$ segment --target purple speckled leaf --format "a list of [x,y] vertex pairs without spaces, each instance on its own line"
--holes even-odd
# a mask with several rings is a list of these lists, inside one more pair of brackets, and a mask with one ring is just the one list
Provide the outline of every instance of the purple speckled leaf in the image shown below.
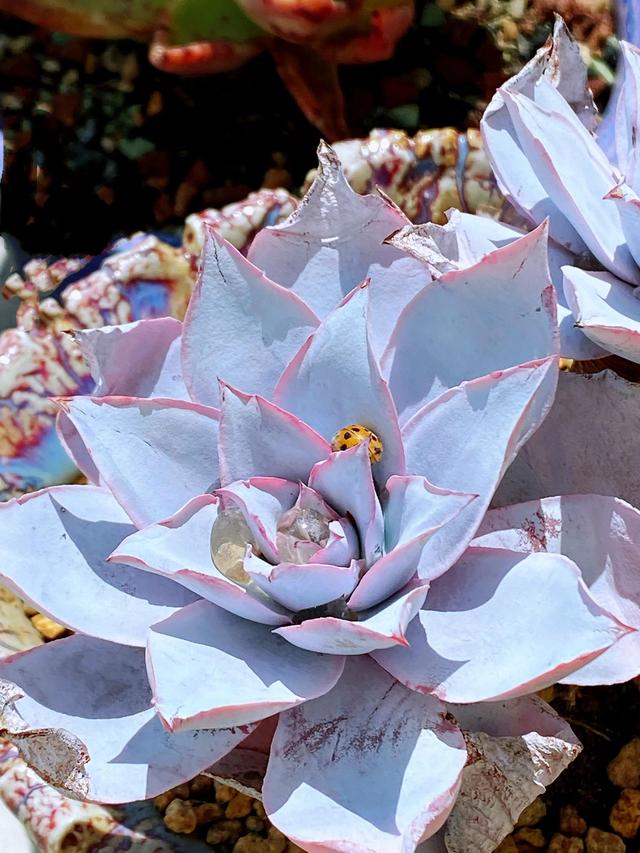
[[524,695],[554,683],[589,661],[628,633],[629,629],[605,611],[589,594],[574,562],[557,554],[522,554],[503,550],[470,548],[455,566],[431,584],[425,607],[407,628],[407,647],[373,652],[373,657],[396,678],[412,689],[435,694],[445,701],[467,703]]
[[640,512],[619,499],[594,495],[578,495],[549,498],[494,510],[488,513],[473,544],[478,547],[507,548],[527,553],[540,551],[565,555],[576,563],[592,596],[598,604],[625,624],[636,629],[595,659],[566,678],[567,683],[584,685],[624,682],[640,674],[640,574],[638,570],[638,550],[640,546]]
[[369,658],[350,659],[338,684],[325,696],[280,715],[263,790],[264,809],[274,824],[296,843],[312,853],[335,851],[366,853],[373,850],[397,853],[413,850],[421,839],[436,832],[442,825],[456,797],[467,753],[460,730],[446,717],[445,707],[434,698],[413,693],[395,682]]

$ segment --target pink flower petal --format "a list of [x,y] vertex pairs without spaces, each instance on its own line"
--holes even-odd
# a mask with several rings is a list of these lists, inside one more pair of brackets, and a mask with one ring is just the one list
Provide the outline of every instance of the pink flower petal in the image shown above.
[[295,481],[306,481],[314,464],[330,455],[330,443],[296,416],[258,396],[246,395],[228,386],[222,386],[222,396],[219,447],[221,478],[223,485],[257,476],[273,476]]
[[124,512],[108,491],[92,486],[59,486],[40,492],[32,493],[0,505],[0,558],[2,583],[57,621],[76,631],[118,643],[144,647],[147,627],[195,600],[195,596],[171,581],[108,563],[106,558],[119,543],[135,529]]
[[183,341],[183,363],[189,389],[194,399],[212,406],[220,406],[218,378],[254,393],[270,396],[283,369],[319,322],[312,310],[293,293],[271,281],[214,231],[208,228],[202,254],[200,274],[187,311]]
[[367,571],[349,600],[349,605],[352,609],[361,610],[374,606],[405,585],[416,573],[425,544],[432,535],[459,514],[476,496],[451,492],[434,487],[424,477],[391,477],[386,486],[387,496],[384,513],[386,554]]
[[446,701],[466,703],[514,697],[542,689],[577,669],[608,648],[630,630],[598,605],[590,596],[574,563],[568,558],[553,554],[522,554],[500,550],[471,548],[455,566],[431,585],[425,608],[407,629],[407,648],[373,652],[374,658],[395,677],[407,686],[418,691],[433,693]]
[[305,620],[300,624],[275,629],[274,633],[280,634],[291,643],[300,648],[332,655],[361,655],[380,649],[407,644],[405,633],[410,622],[416,615],[426,599],[428,584],[418,585],[413,584],[401,591],[382,605],[360,614],[358,622],[332,617],[323,617]]
[[353,520],[358,533],[366,565],[370,566],[382,555],[384,543],[384,525],[382,512],[373,481],[367,443],[361,443],[352,448],[334,453],[326,460],[315,465],[309,477],[309,486],[322,495],[333,508],[343,516],[350,516]]
[[[547,225],[543,224],[533,232],[487,254],[472,266],[448,272],[417,294],[400,315],[381,363],[403,423],[425,404],[461,382],[557,353],[558,349],[555,300],[547,262]],[[457,345],[451,347],[451,328],[456,330]]]
[[315,655],[295,648],[263,626],[235,616],[209,602],[198,602],[151,628],[148,644],[148,667],[154,695],[154,706],[170,731],[235,726],[257,721],[321,695],[331,689],[343,672],[344,659],[338,656]]
[[218,484],[218,465],[216,446],[219,414],[216,410],[188,402],[121,397],[73,397],[62,402],[64,410],[76,428],[104,482],[134,522],[139,527],[169,516],[195,495],[205,493]]
[[[16,684],[17,691],[8,686],[3,691],[5,700],[15,696],[15,709],[27,724],[27,728],[11,739],[19,743],[26,759],[47,781],[79,798],[108,803],[117,803],[150,798],[191,779],[240,743],[248,733],[247,728],[228,729],[171,734],[163,728],[151,705],[151,693],[146,676],[144,651],[77,635],[11,657],[0,662],[0,678]],[[10,727],[20,722],[10,704],[3,713],[4,725]]]
[[383,457],[375,466],[374,477],[381,484],[393,474],[404,473],[404,458],[397,415],[387,383],[382,378],[378,364],[370,346],[367,322],[368,287],[364,285],[352,292],[326,319],[294,358],[283,374],[277,385],[274,398],[276,402],[294,413],[330,441],[336,432],[347,425],[358,423],[373,431],[381,439],[384,450]]
[[492,374],[463,384],[446,393],[420,410],[403,428],[408,470],[442,487],[480,496],[429,540],[423,552],[419,573],[427,570],[431,578],[446,570],[462,553],[475,532],[504,473],[520,447],[526,442],[541,422],[551,406],[557,379],[557,359],[551,358]]
[[110,556],[110,561],[127,564],[141,570],[139,574],[150,572],[172,579],[206,599],[241,617],[261,623],[276,626],[289,624],[290,618],[286,612],[257,590],[249,589],[236,584],[218,571],[212,561],[210,541],[212,528],[218,513],[218,499],[210,494],[194,498],[170,519],[135,532],[122,542]]
[[395,682],[369,659],[348,660],[344,674],[336,686],[323,697],[280,715],[263,789],[264,807],[271,821],[294,842],[311,852],[338,851],[345,853],[368,853],[373,850],[393,853],[414,850],[422,838],[439,830],[454,802],[467,755],[464,741],[457,727],[448,720],[444,706],[434,699],[408,691]]
[[619,499],[594,495],[579,495],[544,499],[489,511],[473,544],[479,547],[508,548],[526,553],[537,551],[564,555],[574,561],[580,569],[585,583],[596,602],[623,623],[636,629],[595,659],[566,678],[567,683],[584,685],[623,682],[640,674],[640,576],[637,557],[640,546],[640,512]]

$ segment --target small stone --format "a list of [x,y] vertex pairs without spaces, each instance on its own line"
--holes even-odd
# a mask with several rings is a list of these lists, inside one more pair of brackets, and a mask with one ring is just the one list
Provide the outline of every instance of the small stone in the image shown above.
[[196,799],[208,799],[215,791],[214,780],[210,777],[203,775],[199,775],[190,782],[190,788],[191,796]]
[[635,788],[640,787],[640,738],[634,738],[623,747],[618,754],[609,764],[607,770],[610,781],[615,785],[622,788]]
[[560,808],[559,824],[560,832],[566,835],[573,836],[584,835],[587,830],[587,823],[579,814],[574,805],[567,805]]
[[228,803],[236,796],[237,792],[236,790],[222,783],[215,781],[215,792],[216,800],[221,803]]
[[188,799],[190,792],[188,783],[184,783],[160,795],[153,799],[154,806],[161,811],[164,812],[170,803],[177,798],[184,799]]
[[217,803],[208,803],[202,803],[194,807],[197,823],[199,825],[206,824],[223,817],[224,812],[221,806]]
[[516,827],[527,827],[536,825],[546,816],[546,806],[542,799],[539,797],[524,809],[517,821]]
[[225,810],[225,814],[227,818],[238,818],[245,817],[251,813],[253,805],[253,801],[251,797],[241,793],[237,793],[228,804]]
[[164,815],[164,822],[167,828],[177,833],[187,834],[192,832],[196,829],[197,823],[197,819],[195,810],[191,802],[176,798],[168,806]]
[[618,835],[600,830],[594,827],[590,827],[587,834],[586,841],[586,847],[587,853],[626,853],[626,846],[624,842]]
[[265,824],[264,820],[253,815],[249,815],[245,821],[245,825],[247,829],[251,832],[261,832],[264,830]]
[[625,838],[634,838],[640,828],[640,790],[632,789],[623,789],[619,798],[612,808],[610,815],[610,825],[617,833]]
[[514,838],[519,849],[521,842],[536,849],[545,847],[546,841],[544,834],[541,830],[526,826],[514,833]]
[[513,42],[518,38],[519,32],[518,27],[512,19],[506,18],[502,24],[502,36],[505,42]]
[[239,820],[222,820],[215,824],[213,828],[221,830],[226,833],[225,840],[233,844],[242,835],[244,828],[242,822]]
[[584,841],[580,838],[574,837],[570,837],[556,832],[552,837],[548,848],[547,853],[583,853],[584,849]]
[[260,853],[264,851],[264,853],[269,853],[270,849],[268,840],[264,838],[254,835],[247,835],[240,837],[233,847],[233,853]]
[[[258,800],[253,800],[253,810],[259,818],[266,818],[266,813],[263,804]],[[277,830],[273,829],[277,832]]]
[[31,618],[31,622],[41,635],[47,640],[52,640],[59,639],[67,633],[66,627],[62,626],[43,614],[38,613]]
[[283,853],[287,849],[288,843],[286,836],[275,827],[271,826],[268,831],[268,838],[270,845],[270,853]]
[[294,843],[290,841],[288,844],[287,849],[287,853],[305,853],[305,851],[300,847]]
[[220,828],[218,824],[208,830],[206,838],[207,843],[214,847],[220,845],[229,840],[230,836],[230,832],[228,830]]
[[518,848],[514,839],[512,835],[506,837],[496,849],[494,853],[518,853]]

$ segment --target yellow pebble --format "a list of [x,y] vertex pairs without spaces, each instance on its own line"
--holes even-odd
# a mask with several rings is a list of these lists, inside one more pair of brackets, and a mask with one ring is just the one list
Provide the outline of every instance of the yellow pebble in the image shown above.
[[67,629],[43,614],[38,613],[31,617],[31,622],[41,635],[47,640],[54,640],[63,636],[67,633]]

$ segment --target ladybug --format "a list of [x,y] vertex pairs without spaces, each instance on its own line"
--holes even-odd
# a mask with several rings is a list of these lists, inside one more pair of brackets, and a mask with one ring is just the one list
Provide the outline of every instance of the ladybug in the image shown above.
[[372,431],[361,424],[351,424],[339,430],[334,436],[331,443],[331,447],[334,452],[346,450],[368,440],[369,442],[369,455],[372,464],[380,461],[383,455],[383,444],[377,435]]

